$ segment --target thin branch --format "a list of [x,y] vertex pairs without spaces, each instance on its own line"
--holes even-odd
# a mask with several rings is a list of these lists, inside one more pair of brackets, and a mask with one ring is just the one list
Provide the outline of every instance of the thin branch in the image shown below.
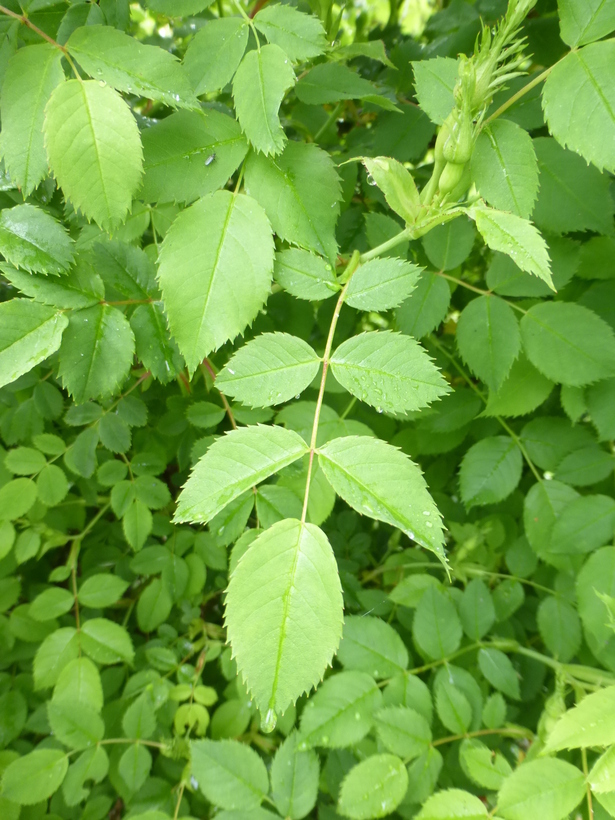
[[[224,393],[220,389],[216,387],[230,422],[233,429],[237,429],[237,426],[232,409]],[[205,369],[211,378],[215,386],[216,377],[217,375],[211,363],[208,358],[205,358],[201,365],[203,369]]]

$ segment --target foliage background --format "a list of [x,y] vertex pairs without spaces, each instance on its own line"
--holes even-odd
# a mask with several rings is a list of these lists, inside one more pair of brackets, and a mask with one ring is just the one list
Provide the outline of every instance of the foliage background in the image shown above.
[[[612,771],[615,764],[615,581],[613,441],[615,437],[615,183],[615,121],[594,123],[564,73],[549,98],[538,83],[493,121],[506,157],[497,165],[484,139],[473,147],[472,181],[489,204],[532,220],[546,238],[556,291],[486,244],[466,215],[392,248],[384,258],[410,260],[411,294],[393,309],[343,306],[334,346],[363,332],[397,331],[420,340],[451,389],[442,399],[399,414],[390,384],[361,402],[330,376],[321,417],[321,442],[351,435],[378,436],[418,462],[445,524],[450,580],[442,563],[394,526],[359,514],[338,498],[320,469],[314,475],[308,518],[325,531],[339,568],[345,607],[343,641],[322,686],[280,714],[273,732],[238,674],[226,637],[223,604],[229,577],[259,531],[301,514],[306,467],[302,461],[233,501],[205,525],[173,522],[177,498],[193,467],[219,437],[236,426],[277,423],[309,441],[319,380],[278,406],[250,407],[217,391],[214,380],[236,350],[262,333],[291,333],[322,354],[334,313],[335,267],[386,242],[404,228],[373,178],[354,157],[395,157],[423,188],[433,172],[436,127],[450,110],[458,53],[472,54],[482,24],[494,27],[507,8],[501,0],[348,4],[343,10],[321,1],[296,7],[320,17],[335,50],[290,58],[301,83],[311,63],[349,68],[337,89],[282,90],[281,122],[289,142],[322,148],[322,168],[309,164],[297,195],[309,227],[287,206],[271,204],[267,161],[253,151],[243,170],[247,144],[231,114],[243,104],[221,59],[166,64],[170,79],[142,87],[101,80],[75,42],[71,60],[93,77],[91,103],[110,106],[99,123],[115,153],[107,166],[110,197],[97,200],[78,159],[87,156],[87,145],[61,143],[69,108],[48,109],[42,170],[22,166],[23,119],[38,140],[42,127],[27,91],[40,83],[39,102],[72,68],[45,39],[64,45],[82,27],[103,24],[181,58],[217,17],[242,19],[235,5],[187,0],[31,2],[0,7],[3,169],[0,188],[0,314],[0,716],[0,816],[3,820],[212,817],[228,820],[317,817],[565,819],[615,817]],[[158,253],[171,224],[199,195],[243,186],[274,223],[277,251],[297,244],[325,256],[312,291],[279,272],[248,320],[209,344],[208,358],[180,343],[190,371],[166,327],[165,308],[178,341],[187,326],[183,291],[165,295],[165,261]],[[570,50],[608,36],[615,26],[611,4],[539,0],[522,27],[528,59],[496,95],[487,117]],[[19,321],[11,300],[33,296],[28,320],[54,352],[11,345]],[[186,253],[166,262],[173,275],[216,230],[215,212],[206,212]],[[615,58],[598,71],[606,109],[614,112]],[[250,261],[273,255],[264,230],[251,237]],[[554,133],[561,110],[575,116],[553,139],[542,112],[552,104]],[[191,106],[196,91],[209,118],[200,131]],[[586,39],[569,35],[577,14],[587,14]],[[110,85],[119,89],[130,108],[113,108]],[[436,87],[419,65],[437,58]]]

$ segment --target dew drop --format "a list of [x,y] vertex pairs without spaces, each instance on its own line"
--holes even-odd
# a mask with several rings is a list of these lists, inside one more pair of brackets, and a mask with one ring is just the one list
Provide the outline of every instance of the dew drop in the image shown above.
[[235,375],[235,371],[229,368],[228,371],[231,375]]
[[269,709],[261,726],[261,728],[264,733],[268,733],[272,732],[275,728],[277,721],[277,715],[273,709]]
[[368,185],[372,186],[376,186],[377,184],[375,180],[371,174],[368,174],[367,177],[367,181]]

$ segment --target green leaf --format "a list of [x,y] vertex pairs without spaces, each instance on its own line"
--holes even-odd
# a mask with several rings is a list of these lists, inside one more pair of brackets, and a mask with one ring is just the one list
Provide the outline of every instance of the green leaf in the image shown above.
[[78,403],[109,394],[119,386],[128,373],[134,353],[134,339],[129,323],[119,309],[108,305],[99,305],[70,314],[68,327],[64,335],[60,356],[59,374],[64,386]]
[[75,30],[68,39],[66,47],[71,55],[77,59],[80,65],[91,77],[105,82],[115,89],[161,102],[172,107],[194,107],[198,104],[182,66],[172,53],[156,46],[146,45],[112,26],[84,26]]
[[449,789],[430,796],[417,816],[417,820],[481,820],[488,817],[487,807],[479,798],[465,791],[458,789]]
[[342,748],[359,742],[369,731],[373,724],[373,715],[382,705],[382,693],[371,676],[361,672],[340,672],[327,679],[309,699],[301,715],[300,737],[305,747],[322,746],[333,748]]
[[418,192],[412,176],[406,168],[395,159],[384,157],[369,158],[365,157],[362,161],[368,172],[368,182],[373,181],[381,189],[390,208],[400,215],[407,224],[416,221],[421,206]]
[[276,4],[260,10],[254,17],[254,23],[257,29],[272,43],[280,47],[293,62],[305,61],[316,57],[326,50],[327,46],[325,32],[319,19],[312,15],[305,14],[290,6]]
[[395,311],[395,318],[398,329],[404,333],[417,339],[422,338],[437,328],[446,316],[451,298],[451,293],[448,281],[434,273],[425,271],[420,274],[417,285],[410,297]]
[[[538,627],[542,638],[550,652],[560,661],[565,662],[571,661],[581,646],[582,636],[580,619],[575,609],[563,600],[554,596],[547,596],[540,603],[537,614]],[[555,538],[553,543],[557,544]]]
[[146,633],[153,633],[163,623],[167,620],[173,606],[173,602],[166,586],[160,579],[156,578],[145,588],[139,598],[137,606],[137,620],[140,630]]
[[581,554],[591,552],[609,542],[615,530],[615,502],[612,498],[605,495],[589,495],[579,497],[563,510],[561,515],[556,522],[553,531],[552,552],[566,554]]
[[14,181],[27,197],[34,190],[46,175],[48,170],[42,131],[45,107],[53,90],[65,79],[61,64],[61,51],[48,43],[19,48],[9,61],[2,87],[1,105],[2,119],[2,134],[0,140],[0,148],[6,168]]
[[8,451],[4,459],[4,465],[11,473],[21,475],[30,475],[39,473],[45,466],[47,461],[40,451],[27,447],[18,447]]
[[404,798],[408,785],[408,775],[402,759],[390,754],[377,754],[369,757],[351,769],[342,784],[338,804],[339,813],[353,820],[367,820],[386,816],[393,812]]
[[522,351],[519,356],[513,364],[508,376],[500,387],[498,391],[490,393],[484,412],[484,416],[521,416],[529,413],[543,403],[552,391],[554,384],[535,368],[527,359]]
[[132,641],[126,629],[122,626],[104,618],[94,618],[83,624],[81,628],[81,643],[83,651],[99,664],[113,664],[123,662],[131,665],[134,655]]
[[375,716],[377,736],[387,750],[405,759],[413,759],[428,751],[432,738],[431,731],[425,717],[414,709],[403,706],[390,706],[379,711]]
[[282,239],[310,250],[334,260],[337,252],[335,229],[341,195],[338,175],[330,156],[315,145],[292,141],[287,144],[281,156],[270,158],[254,153],[250,155],[246,164],[245,179],[246,192],[254,197],[264,209],[276,234]]
[[82,308],[93,306],[104,299],[104,285],[101,278],[89,265],[77,258],[75,266],[66,274],[60,277],[50,277],[34,276],[30,274],[5,265],[0,268],[6,279],[24,294],[33,298],[38,302],[61,309]]
[[269,407],[289,400],[306,389],[316,376],[320,366],[320,358],[310,346],[300,338],[284,333],[265,333],[249,342],[234,355],[217,377],[216,384],[226,395],[233,396],[236,400],[253,407]]
[[[167,233],[160,252],[159,278],[171,331],[191,371],[213,350],[242,332],[254,319],[268,296],[273,265],[273,241],[268,220],[260,205],[253,199],[245,195],[234,196],[230,191],[219,191],[200,200],[180,214]],[[203,235],[208,235],[208,243],[203,244]]]
[[315,806],[318,793],[320,767],[317,755],[312,750],[300,751],[297,732],[293,732],[288,737],[279,747],[273,759],[271,770],[272,798],[280,814],[293,820],[300,820],[308,815]]
[[28,478],[19,478],[6,482],[0,489],[0,520],[14,520],[25,515],[35,502],[37,494],[36,486],[32,480]]
[[525,763],[515,770],[511,776],[506,779],[498,795],[498,813],[506,820],[525,820],[529,817],[541,817],[545,820],[565,820],[585,795],[585,785],[583,773],[574,766],[561,760],[550,758],[543,758]]
[[24,204],[0,211],[0,251],[9,263],[17,267],[21,267],[31,273],[60,274],[67,272],[74,260],[72,246],[73,242],[64,228],[53,217],[33,205]]
[[495,622],[496,616],[494,605],[489,589],[480,578],[473,578],[466,586],[459,604],[459,615],[465,634],[474,641],[479,641],[487,634]]
[[183,360],[174,340],[170,337],[165,316],[161,305],[156,303],[149,305],[139,305],[130,318],[130,324],[135,337],[136,355],[153,376],[161,382],[166,383],[178,375],[183,366]]
[[[323,532],[316,526],[289,519],[273,525],[255,540],[241,559],[233,573],[227,592],[225,617],[228,635],[238,667],[265,720],[265,728],[272,731],[277,715],[284,713],[290,704],[320,681],[338,646],[342,631],[342,598],[336,563],[329,543]],[[258,620],[253,617],[255,607],[261,611]]]
[[276,426],[256,426],[235,429],[214,442],[195,467],[179,498],[175,521],[198,521],[205,522],[211,519],[231,501],[256,484],[294,462],[308,451],[308,446],[296,432]]
[[122,523],[122,528],[126,539],[132,548],[136,551],[140,550],[144,544],[153,527],[153,521],[152,516],[147,506],[140,499],[134,499],[123,516]]
[[615,11],[611,5],[603,0],[558,0],[558,6],[560,18],[560,30],[563,41],[571,47],[582,45],[600,39],[615,29]]
[[421,269],[414,265],[398,258],[389,257],[382,259],[374,259],[360,266],[351,278],[346,295],[345,302],[351,306],[363,310],[382,311],[397,307],[412,294],[415,289]]
[[166,15],[170,17],[181,17],[196,14],[204,10],[212,4],[213,0],[146,0],[147,7],[154,12]]
[[338,63],[323,63],[312,68],[297,82],[296,93],[301,102],[311,105],[316,105],[336,102],[349,99],[358,99],[376,94],[376,87],[346,66]]
[[0,387],[14,381],[60,348],[62,334],[68,323],[67,317],[51,308],[23,299],[14,299],[0,303]]
[[133,738],[146,739],[152,736],[156,729],[157,722],[154,707],[154,702],[150,692],[146,691],[141,694],[126,710],[122,719],[122,727],[126,737]]
[[192,425],[199,428],[208,429],[216,427],[222,420],[225,416],[226,412],[224,408],[210,402],[197,402],[189,407],[186,412],[186,417]]
[[439,270],[450,270],[459,266],[467,259],[475,242],[476,232],[471,221],[467,218],[461,219],[456,219],[436,226],[423,237],[422,242],[427,256],[434,267]]
[[286,142],[286,137],[279,118],[279,109],[286,92],[295,85],[296,78],[288,57],[277,45],[271,44],[247,53],[243,58],[233,80],[233,95],[238,120],[248,140],[256,150],[268,155],[275,155],[282,151]]
[[74,596],[68,590],[56,587],[51,587],[38,595],[31,604],[28,613],[30,617],[43,622],[52,620],[64,614],[74,607]]
[[129,586],[128,582],[114,575],[108,575],[100,573],[90,576],[84,581],[79,590],[78,595],[79,602],[84,606],[95,608],[103,608],[109,606],[119,600]]
[[116,91],[95,81],[69,80],[56,88],[47,105],[44,127],[45,141],[50,167],[68,199],[89,219],[93,219],[104,229],[116,228],[126,217],[142,175],[142,151],[138,128],[131,111]]
[[401,452],[385,442],[364,436],[349,436],[332,440],[319,449],[319,463],[325,475],[335,490],[348,504],[361,513],[399,528],[411,538],[432,551],[444,562],[443,535],[440,515],[429,493],[419,468]]
[[91,707],[97,712],[102,710],[103,704],[103,690],[100,675],[94,663],[86,657],[79,657],[69,662],[62,670],[59,675],[54,689],[53,702],[76,703],[82,703]]
[[249,33],[249,28],[241,17],[226,17],[207,21],[195,34],[189,45],[184,58],[184,66],[197,95],[215,92],[225,87],[231,80],[237,69],[246,49]]
[[526,220],[531,214],[538,191],[538,168],[532,140],[528,133],[518,125],[508,120],[503,119],[495,121],[480,132],[471,156],[471,171],[473,180],[481,196],[488,201],[490,205],[503,211],[509,211]]
[[615,748],[611,747],[597,760],[589,774],[587,780],[593,792],[599,794],[612,792],[612,784],[615,771],[614,767],[615,763]]
[[491,390],[496,391],[502,386],[520,352],[521,340],[518,321],[513,310],[507,302],[495,296],[481,296],[470,301],[459,317],[456,336],[458,348],[464,360],[475,374],[485,382]]
[[[546,118],[550,131],[560,144],[573,150],[601,170],[605,168],[611,172],[615,171],[615,149],[612,138],[615,127],[615,40],[593,44],[568,54],[565,59],[557,64],[547,79],[543,92],[543,104]],[[615,28],[615,16],[612,23]]]
[[549,256],[545,241],[532,223],[514,214],[481,207],[473,207],[470,212],[485,242],[492,250],[502,252],[510,256],[519,268],[540,278],[553,288]]
[[484,648],[479,650],[478,657],[479,668],[486,679],[495,688],[501,691],[510,698],[516,700],[520,700],[520,695],[519,680],[516,672],[508,656],[499,650],[491,648]]
[[583,158],[559,145],[555,139],[543,137],[533,140],[539,168],[539,193],[532,216],[533,221],[542,229],[560,234],[575,231],[591,230],[604,234],[611,234],[615,204],[609,194],[609,178],[595,167],[589,166]]
[[213,741],[209,740],[190,741],[192,775],[196,780],[200,789],[209,801],[215,805],[227,809],[257,809],[269,790],[269,781],[264,762],[253,749],[242,743],[232,740]]
[[387,331],[372,331],[352,337],[337,348],[331,358],[331,369],[338,382],[356,397],[369,404],[387,412],[404,414],[427,406],[448,392],[450,388],[421,345],[406,335]]
[[[247,153],[248,145],[237,122],[231,117],[214,110],[202,112],[184,111],[177,112],[144,130],[142,135],[144,155],[144,178],[140,196],[147,202],[190,202],[223,187],[241,163]],[[236,18],[227,18],[219,22],[229,22]]]
[[52,701],[47,704],[47,714],[53,734],[64,744],[73,749],[80,749],[97,744],[104,736],[105,726],[102,719],[92,707],[82,703],[69,703],[65,701]]
[[4,772],[2,779],[2,797],[20,805],[33,805],[47,799],[60,787],[68,769],[68,758],[65,752],[57,749],[38,749],[11,762]]
[[460,764],[466,775],[479,785],[491,790],[498,790],[506,778],[512,773],[512,769],[506,758],[499,752],[494,752],[482,742],[476,739],[467,739],[462,742],[459,753]]
[[412,628],[414,641],[421,652],[427,657],[438,660],[454,653],[459,647],[462,636],[462,629],[458,614],[449,595],[436,587],[431,586],[426,589],[417,606]]
[[610,746],[615,743],[615,686],[609,686],[594,693],[587,695],[573,708],[567,711],[561,716],[549,735],[546,748],[551,752],[566,749],[571,749]]
[[523,463],[521,452],[513,439],[507,436],[495,436],[482,439],[467,450],[461,462],[459,479],[461,498],[468,507],[497,503],[511,494],[518,484],[521,478]]
[[534,484],[526,496],[524,503],[524,523],[526,536],[530,544],[539,557],[544,557],[550,553],[553,527],[559,515],[579,496],[574,489],[558,481],[553,480]]
[[288,292],[299,299],[316,300],[327,299],[340,289],[330,264],[320,257],[304,250],[292,249],[285,249],[276,254],[274,270],[274,279]]
[[[601,382],[589,388],[586,395],[574,396],[581,401],[577,401],[578,407],[575,408],[575,415],[581,407],[581,411],[577,419],[588,409],[591,419],[598,432],[600,440],[609,440],[615,437],[615,420],[611,411],[615,397],[615,378]],[[562,404],[564,404],[564,395],[562,391]]]
[[390,678],[407,669],[409,662],[409,654],[402,639],[392,626],[379,618],[367,616],[356,616],[348,615],[345,620],[342,639],[338,652],[338,659],[346,669],[364,671],[371,675],[376,679]]
[[355,42],[344,46],[336,45],[329,54],[333,60],[349,61],[358,57],[363,57],[380,62],[390,68],[395,69],[397,68],[393,62],[388,58],[383,40],[372,40],[365,42]]
[[134,792],[138,791],[147,779],[152,765],[152,757],[148,749],[139,744],[131,744],[122,755],[118,762],[118,773],[130,791]]
[[520,324],[521,334],[525,351],[528,357],[538,370],[554,381],[573,386],[580,386],[611,376],[615,373],[615,336],[611,328],[592,311],[578,304],[566,302],[545,302],[533,306],[523,317]]
[[448,57],[437,57],[432,59],[415,61],[411,63],[413,69],[415,81],[415,92],[421,108],[435,124],[442,125],[447,117],[451,112],[455,104],[453,92],[458,76],[458,60]]

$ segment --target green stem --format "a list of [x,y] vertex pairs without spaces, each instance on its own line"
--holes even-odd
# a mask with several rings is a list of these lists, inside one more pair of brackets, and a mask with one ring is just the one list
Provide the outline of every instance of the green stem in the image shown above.
[[258,34],[255,26],[252,19],[250,18],[241,5],[240,0],[235,0],[235,4],[239,12],[249,26],[255,38],[257,47],[257,51],[260,52],[260,42]]
[[373,249],[365,253],[360,256],[360,262],[362,264],[385,253],[405,241],[411,238],[412,233],[410,228],[406,228],[390,239]]
[[498,108],[494,113],[484,120],[481,126],[481,130],[485,128],[488,124],[497,118],[518,101],[522,97],[535,87],[546,79],[552,71],[564,58],[563,56],[560,60],[548,68],[513,95]]
[[435,747],[460,740],[493,735],[498,735],[514,737],[522,737],[531,739],[535,736],[529,729],[510,727],[511,728],[488,729],[479,730],[462,734],[453,735],[437,739],[430,744]]
[[334,107],[329,116],[313,137],[313,141],[317,142],[320,137],[335,120],[337,117],[342,107],[342,103],[340,102]]

